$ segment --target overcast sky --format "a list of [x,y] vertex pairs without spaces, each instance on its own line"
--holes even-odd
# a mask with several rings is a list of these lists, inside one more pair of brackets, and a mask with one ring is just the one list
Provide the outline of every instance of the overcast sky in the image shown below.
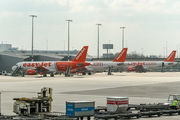
[[114,49],[109,51],[112,53],[120,52],[122,48],[122,31],[119,27],[126,27],[124,31],[125,47],[128,46],[128,53],[135,51],[148,55],[153,54],[160,55],[158,54],[164,55],[164,47],[166,47],[166,40],[168,48],[167,51],[168,55],[173,50],[177,50],[177,46],[178,44],[180,49],[180,0],[0,0],[0,42],[12,44],[14,48],[17,47],[21,50],[23,45],[23,49],[30,50],[31,48],[31,30],[32,20],[28,15],[38,15],[34,20],[34,49],[41,50],[46,50],[46,42],[48,39],[48,50],[64,50],[64,39],[65,41],[65,49],[67,50],[68,29],[66,20],[70,19],[74,21],[70,23],[70,49],[75,49],[80,50],[85,45],[89,46],[88,52],[90,55],[97,56],[97,27],[97,23],[103,24],[101,25],[99,30],[100,34],[100,56],[107,51],[102,49],[102,44],[110,43],[114,45]]

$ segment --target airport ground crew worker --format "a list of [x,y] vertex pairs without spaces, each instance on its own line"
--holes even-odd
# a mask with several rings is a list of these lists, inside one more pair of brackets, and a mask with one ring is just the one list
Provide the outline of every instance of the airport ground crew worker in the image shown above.
[[173,103],[173,107],[171,108],[175,109],[179,108],[178,104],[178,100],[176,98]]

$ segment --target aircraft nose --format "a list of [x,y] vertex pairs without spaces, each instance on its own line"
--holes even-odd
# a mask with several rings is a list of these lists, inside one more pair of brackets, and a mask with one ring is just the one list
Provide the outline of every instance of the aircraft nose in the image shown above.
[[16,70],[17,66],[13,66],[12,69],[14,72]]

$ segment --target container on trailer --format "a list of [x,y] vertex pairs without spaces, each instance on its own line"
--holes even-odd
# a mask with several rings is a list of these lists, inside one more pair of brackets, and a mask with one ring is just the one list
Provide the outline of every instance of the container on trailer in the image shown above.
[[95,102],[93,101],[66,101],[66,114],[67,116],[78,117],[89,116],[93,116],[94,114]]
[[0,116],[1,114],[1,91],[0,93]]
[[107,112],[112,113],[124,112],[128,109],[129,99],[128,97],[107,97]]

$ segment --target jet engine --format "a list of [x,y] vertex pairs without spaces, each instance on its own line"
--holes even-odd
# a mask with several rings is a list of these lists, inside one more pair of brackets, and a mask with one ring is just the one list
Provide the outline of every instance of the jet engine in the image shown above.
[[70,73],[72,74],[77,73],[84,73],[81,71],[79,71],[75,69],[72,69]]
[[35,75],[36,74],[35,70],[30,69],[28,70],[27,71],[27,75]]
[[76,71],[77,70],[73,69],[69,72],[72,73],[76,73]]

